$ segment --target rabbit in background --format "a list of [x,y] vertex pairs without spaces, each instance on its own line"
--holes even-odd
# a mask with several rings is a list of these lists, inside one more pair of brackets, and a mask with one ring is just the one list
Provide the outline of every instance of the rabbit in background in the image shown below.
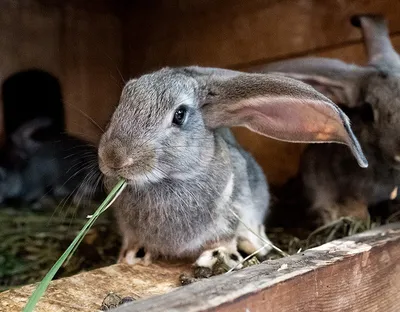
[[[303,185],[306,200],[311,208],[310,212],[317,216],[316,226],[329,223],[343,216],[368,217],[368,207],[374,207],[397,197],[397,187],[400,183],[400,58],[391,44],[385,19],[377,14],[352,17],[353,26],[361,27],[369,61],[367,66],[357,66],[333,59],[313,57],[299,58],[270,64],[253,70],[257,72],[271,72],[306,82],[338,104],[350,118],[352,127],[361,144],[369,162],[369,168],[361,169],[347,149],[335,144],[323,145],[309,145],[302,157],[298,178]],[[297,195],[288,193],[283,198]]]
[[35,133],[46,128],[51,125],[51,119],[43,117],[39,117],[25,123],[11,135],[11,143],[6,145],[3,149],[3,160],[0,167],[0,202],[4,203],[10,200],[15,200],[24,205],[28,205],[35,209],[43,208],[43,203],[52,204],[54,209],[54,203],[49,203],[48,198],[63,199],[71,198],[73,203],[77,204],[83,199],[96,199],[103,194],[101,187],[100,178],[97,162],[97,149],[86,142],[70,135],[62,134],[49,138],[44,141],[38,141],[33,138]]
[[[206,276],[220,259],[231,268],[243,259],[238,249],[249,254],[265,246],[257,256],[264,257],[271,248],[265,233],[263,222],[268,213],[269,191],[263,172],[251,155],[241,148],[228,128],[235,126],[243,126],[261,134],[281,140],[295,142],[333,142],[347,144],[361,167],[366,167],[367,163],[359,144],[351,129],[347,116],[330,100],[306,84],[296,80],[276,75],[252,74],[213,68],[192,67],[165,68],[129,81],[124,88],[118,105],[105,132],[101,138],[98,151],[100,168],[104,176],[105,186],[109,191],[122,176],[129,183],[113,205],[123,240],[119,261],[134,264],[141,262],[147,264],[160,256],[170,258],[197,258],[193,267]],[[144,258],[138,257],[138,251],[144,249]],[[236,214],[251,230],[238,221]]]

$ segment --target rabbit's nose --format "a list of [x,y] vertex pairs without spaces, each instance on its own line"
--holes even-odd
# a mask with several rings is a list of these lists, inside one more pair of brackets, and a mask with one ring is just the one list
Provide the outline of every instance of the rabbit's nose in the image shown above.
[[127,157],[129,158],[123,159],[124,158],[118,159],[113,161],[111,165],[109,163],[109,166],[113,169],[121,169],[132,165],[133,163],[133,159],[131,157]]
[[133,158],[128,156],[126,149],[122,146],[120,141],[114,141],[99,149],[99,157],[104,164],[108,167],[112,169],[121,169],[132,165],[134,161]]

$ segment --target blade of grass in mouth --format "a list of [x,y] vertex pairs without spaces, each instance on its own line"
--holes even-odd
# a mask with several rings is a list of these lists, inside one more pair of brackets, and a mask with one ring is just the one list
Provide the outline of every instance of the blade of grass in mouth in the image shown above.
[[53,266],[39,284],[29,299],[26,305],[23,310],[23,312],[29,312],[33,311],[37,303],[45,292],[48,286],[59,269],[63,264],[72,255],[79,245],[91,227],[97,219],[114,201],[120,194],[126,186],[126,180],[120,180],[107,197],[99,207],[89,219],[82,229],[78,234],[70,245]]

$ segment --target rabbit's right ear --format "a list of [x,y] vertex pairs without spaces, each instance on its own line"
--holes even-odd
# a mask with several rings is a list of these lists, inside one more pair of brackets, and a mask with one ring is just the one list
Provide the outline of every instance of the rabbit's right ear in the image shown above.
[[[332,102],[326,97],[308,85],[297,80],[277,75],[252,74],[221,70],[216,73],[214,68],[209,75],[199,74],[197,78],[204,90],[200,103],[206,125],[211,128],[242,126],[246,127],[257,133],[283,141],[316,143],[321,142],[333,142],[345,144],[349,146],[361,167],[367,167],[367,162],[358,141],[353,133],[347,116]],[[207,70],[202,68],[202,72]]]
[[298,58],[272,63],[258,67],[254,67],[250,69],[251,72],[279,74],[299,80],[311,85],[317,90],[322,93],[336,103],[344,105],[348,107],[354,107],[358,105],[359,89],[364,77],[370,73],[372,69],[365,68],[345,63],[339,60],[317,57],[306,57],[304,58]]

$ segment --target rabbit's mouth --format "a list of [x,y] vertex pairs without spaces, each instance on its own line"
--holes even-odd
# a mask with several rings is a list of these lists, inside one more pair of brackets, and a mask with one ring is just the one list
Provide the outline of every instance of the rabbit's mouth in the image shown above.
[[127,181],[128,184],[135,185],[143,185],[147,184],[156,183],[163,179],[164,175],[161,172],[154,169],[148,171],[144,171],[136,172],[134,166],[118,170],[108,167],[104,165],[100,165],[100,169],[103,175],[110,178],[121,178]]
[[105,177],[112,178],[121,178],[125,180],[129,185],[141,186],[158,183],[166,177],[156,170],[152,170],[147,172],[137,173],[133,173],[126,170],[113,170],[109,168],[104,168],[104,167],[100,169]]
[[156,170],[152,170],[150,171],[137,174],[121,173],[118,176],[126,180],[128,184],[134,185],[136,186],[140,186],[158,183],[159,182],[165,178],[165,176],[160,172]]

